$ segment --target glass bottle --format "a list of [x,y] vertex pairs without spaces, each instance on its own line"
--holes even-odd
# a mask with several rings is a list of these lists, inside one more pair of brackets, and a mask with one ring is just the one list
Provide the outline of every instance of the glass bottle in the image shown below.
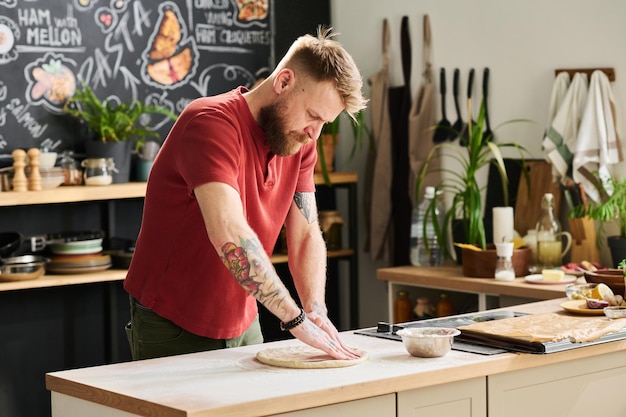
[[[425,188],[424,197],[422,201],[412,212],[410,236],[410,260],[413,265],[418,266],[440,266],[443,261],[443,254],[438,241],[433,222],[432,212],[428,211],[434,199],[434,211],[435,218],[438,223],[438,228],[441,228],[442,222],[443,209],[437,200],[435,189],[432,185]],[[424,232],[426,237],[424,241]]]
[[437,316],[440,317],[454,315],[454,308],[453,304],[449,298],[448,294],[440,294],[440,298],[437,304],[436,309]]
[[554,213],[554,197],[552,193],[545,193],[542,199],[542,213],[537,224],[537,263],[542,268],[552,268],[561,265],[562,247],[561,236],[561,226]]
[[403,323],[408,322],[413,320],[412,312],[413,314],[412,308],[411,301],[409,300],[407,291],[400,290],[402,291],[398,291],[397,296],[394,307],[394,323]]

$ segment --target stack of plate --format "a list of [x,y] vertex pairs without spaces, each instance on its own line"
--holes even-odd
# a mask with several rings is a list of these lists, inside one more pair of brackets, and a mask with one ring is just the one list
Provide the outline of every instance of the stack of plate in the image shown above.
[[46,270],[52,273],[69,274],[87,273],[105,270],[110,268],[112,264],[110,255],[102,253],[102,238],[97,239],[83,240],[51,244],[50,249],[53,254],[50,258],[50,262],[46,265]]
[[103,239],[101,238],[97,238],[95,239],[86,240],[68,241],[53,243],[49,245],[51,252],[56,255],[80,255],[101,253],[103,249],[102,245]]

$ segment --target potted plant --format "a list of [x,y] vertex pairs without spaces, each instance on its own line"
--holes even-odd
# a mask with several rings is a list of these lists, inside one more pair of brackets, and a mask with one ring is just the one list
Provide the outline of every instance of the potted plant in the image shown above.
[[[431,172],[430,163],[436,158],[448,157],[460,166],[453,169],[443,167],[435,169],[442,172],[442,179],[436,187],[438,195],[442,194],[451,196],[451,206],[444,213],[442,224],[438,227],[436,208],[436,199],[432,200],[426,212],[426,216],[432,216],[436,234],[445,257],[451,258],[451,250],[452,246],[450,241],[453,225],[458,223],[462,224],[464,238],[462,243],[473,245],[478,251],[486,249],[486,241],[482,202],[483,187],[478,182],[477,173],[483,168],[491,164],[495,164],[500,174],[503,190],[504,204],[508,206],[508,178],[505,163],[501,152],[502,148],[515,148],[519,153],[523,164],[525,149],[521,146],[514,142],[495,142],[491,139],[493,134],[483,135],[485,123],[484,99],[481,103],[476,123],[469,120],[467,128],[469,133],[467,146],[460,146],[455,143],[444,142],[434,145],[427,157],[419,172],[415,188],[417,202],[420,198],[419,194],[426,175]],[[470,98],[468,100],[468,114],[472,114]],[[521,120],[511,120],[501,125],[512,123]],[[522,169],[527,182],[527,173]],[[460,131],[455,133],[460,136]],[[425,228],[422,233],[426,233]]]
[[[318,156],[318,160],[315,168],[315,172],[322,173],[326,184],[331,185],[330,180],[329,173],[334,171],[333,161],[336,147],[339,139],[339,133],[340,119],[346,112],[342,112],[335,120],[324,125],[317,142]],[[350,157],[354,156],[357,146],[362,146],[365,138],[368,137],[369,146],[373,146],[373,139],[370,132],[365,123],[363,117],[362,111],[355,114],[355,118],[350,118],[351,125],[354,141],[350,155]]]
[[114,175],[114,182],[126,182],[122,178],[128,179],[130,168],[131,151],[137,152],[141,148],[148,138],[160,139],[160,133],[150,129],[149,115],[163,115],[175,121],[176,117],[168,108],[155,105],[147,105],[138,100],[127,103],[123,102],[119,103],[107,100],[103,101],[98,98],[90,87],[83,83],[82,88],[76,90],[73,96],[67,100],[64,106],[64,112],[77,119],[86,126],[93,137],[94,141],[88,141],[86,145],[88,157],[110,157],[115,152],[107,149],[113,145],[122,148],[113,160],[122,177]]
[[605,227],[607,223],[615,223],[618,227],[618,235],[607,236],[607,242],[610,249],[614,267],[622,260],[626,258],[626,179],[618,180],[614,178],[609,178],[604,181],[600,181],[598,176],[597,184],[604,184],[604,188],[600,192],[600,202],[591,201],[586,205],[580,205],[574,208],[570,213],[570,217],[581,217],[583,214],[597,222],[601,234],[606,234]]

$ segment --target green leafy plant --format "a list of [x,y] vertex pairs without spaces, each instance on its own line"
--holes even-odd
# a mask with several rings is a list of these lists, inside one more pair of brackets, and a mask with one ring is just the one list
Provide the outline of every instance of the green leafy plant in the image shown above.
[[623,272],[624,277],[626,278],[626,259],[623,259],[619,262],[618,267],[618,268],[622,270]]
[[[603,182],[598,179],[595,184],[605,184],[600,193],[602,201],[598,202],[590,201],[586,208],[582,205],[574,208],[570,213],[570,216],[577,217],[585,214],[590,218],[596,220],[600,223],[600,229],[602,230],[606,223],[616,223],[619,228],[619,236],[626,239],[626,178],[620,181],[613,178],[609,178]],[[610,189],[612,193],[608,194]]]
[[131,140],[135,140],[135,151],[137,151],[149,137],[160,139],[160,134],[150,129],[149,124],[142,124],[140,118],[154,114],[163,115],[175,121],[176,117],[168,108],[155,105],[147,105],[138,100],[134,100],[130,103],[116,103],[109,101],[101,101],[87,84],[83,84],[82,88],[76,90],[73,96],[67,100],[64,106],[64,112],[84,122],[89,129],[96,135],[97,139],[103,142],[115,142]]
[[[339,136],[340,119],[348,116],[343,111],[334,121],[325,124],[322,129],[320,136],[317,142],[318,156],[323,176],[326,184],[331,185],[328,168],[328,164],[323,151],[323,144],[322,137],[329,134],[332,138],[332,145],[336,146]],[[352,147],[350,155],[351,159],[356,154],[357,148],[362,148],[367,138],[369,147],[374,147],[374,141],[370,131],[364,121],[363,111],[356,113],[355,118],[350,118],[351,127],[354,141]]]
[[[461,243],[473,244],[486,250],[486,239],[483,215],[482,196],[484,189],[478,182],[477,175],[482,168],[493,163],[497,168],[502,181],[504,204],[508,206],[508,178],[501,148],[513,148],[518,151],[523,165],[525,148],[514,142],[497,143],[491,140],[493,133],[489,135],[483,135],[485,123],[485,108],[482,101],[476,122],[472,124],[471,120],[467,127],[469,134],[467,146],[463,147],[456,143],[441,142],[433,146],[418,174],[415,191],[416,202],[421,198],[419,194],[427,174],[437,171],[441,172],[442,178],[436,187],[437,195],[446,194],[452,196],[451,207],[445,211],[441,227],[437,221],[436,204],[436,199],[431,200],[425,215],[431,218],[435,227],[435,231],[444,255],[449,258],[451,246],[449,236],[451,232],[453,222],[457,219],[462,220],[466,241]],[[459,169],[441,168],[431,168],[431,161],[445,156],[452,159],[460,165]],[[523,121],[519,119],[506,122],[497,127],[494,131],[506,124]],[[468,114],[472,114],[471,109],[471,100],[468,100]],[[524,176],[528,184],[528,173],[523,169]],[[426,238],[426,227],[422,231]],[[462,132],[455,132],[459,137]]]

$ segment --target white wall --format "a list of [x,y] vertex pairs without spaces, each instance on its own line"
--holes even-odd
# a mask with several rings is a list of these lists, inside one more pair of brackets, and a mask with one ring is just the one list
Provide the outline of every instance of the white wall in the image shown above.
[[[422,20],[424,13],[430,16],[433,41],[433,63],[437,78],[441,67],[446,67],[448,88],[447,105],[447,119],[456,120],[451,91],[452,70],[461,68],[461,93],[465,95],[468,69],[476,68],[475,97],[481,97],[482,71],[487,65],[490,69],[489,109],[492,127],[509,119],[528,118],[536,123],[509,127],[496,131],[497,137],[516,140],[528,149],[531,157],[542,158],[541,141],[547,118],[549,98],[556,68],[614,67],[617,73],[613,91],[624,108],[622,97],[626,97],[626,2],[611,0],[528,0],[524,1],[500,0],[331,0],[332,25],[339,34],[338,39],[352,53],[365,79],[381,68],[381,32],[383,18],[387,18],[391,24],[392,62],[392,84],[402,85],[399,29],[402,16],[409,15],[413,54],[411,85],[415,93],[421,79],[422,63]],[[376,269],[387,265],[371,262],[368,254],[360,252],[360,327],[371,326],[386,316],[386,286],[376,279]],[[349,159],[350,143],[344,140],[338,152],[338,170],[358,170],[360,178],[364,178],[365,152]],[[364,218],[359,218],[359,238],[364,240]],[[348,126],[341,135],[349,138]],[[363,195],[361,182],[358,196]],[[367,84],[364,91],[370,96]]]

